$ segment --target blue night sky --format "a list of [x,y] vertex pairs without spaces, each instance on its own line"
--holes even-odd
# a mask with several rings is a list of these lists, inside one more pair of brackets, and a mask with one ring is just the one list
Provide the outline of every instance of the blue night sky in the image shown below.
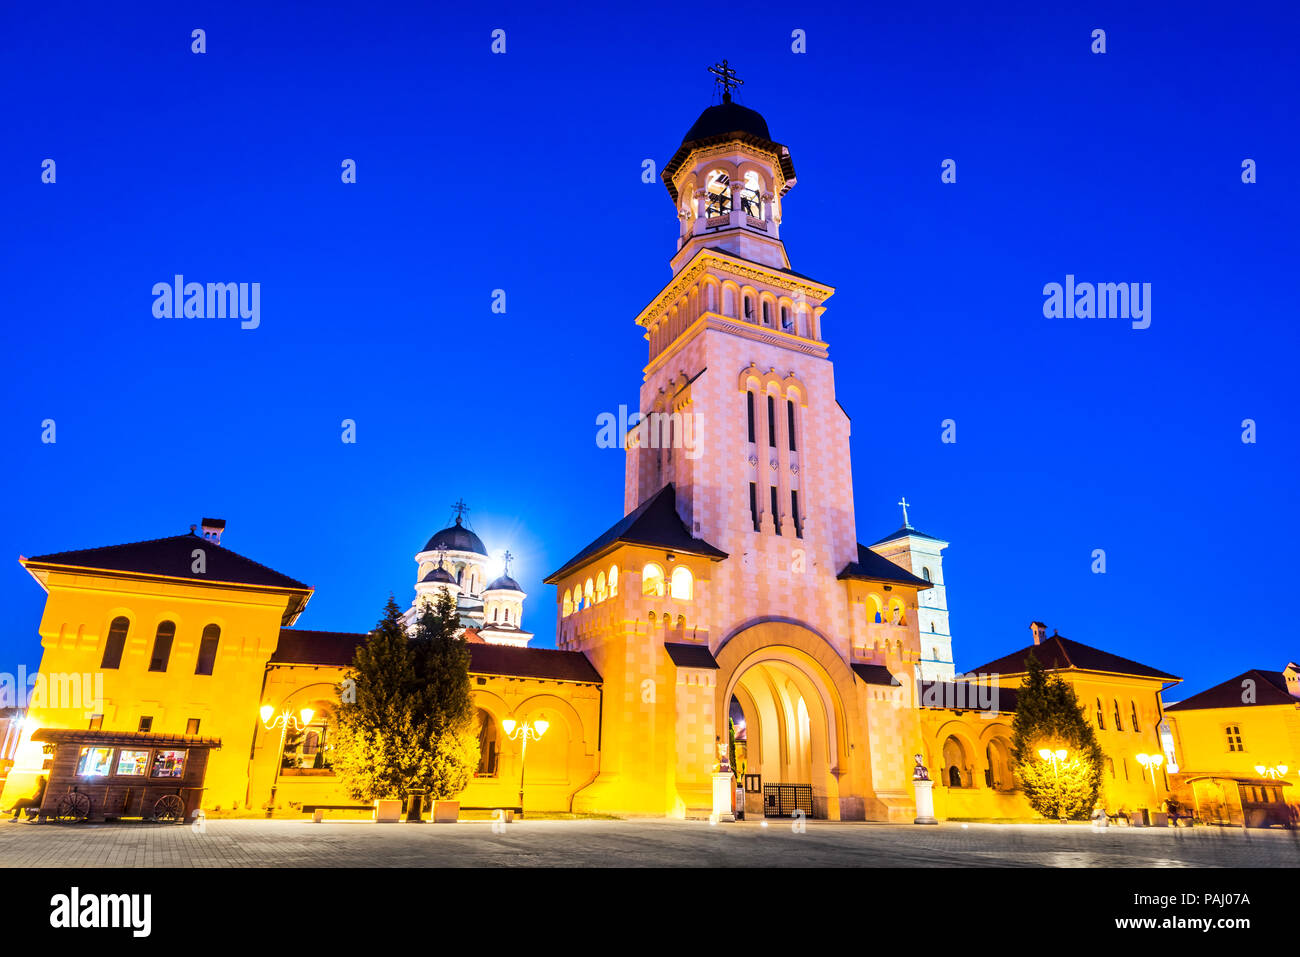
[[[444,15],[429,4],[313,4],[289,13],[246,2],[116,5],[9,4],[0,16],[0,80],[6,115],[0,169],[4,222],[0,533],[0,672],[38,666],[42,592],[15,561],[25,555],[181,534],[206,514],[229,521],[225,545],[317,588],[300,628],[367,630],[390,592],[411,600],[415,553],[462,495],[488,547],[513,551],[537,645],[554,644],[554,590],[540,580],[623,514],[623,454],[596,447],[596,415],[635,403],[647,349],[633,318],[666,280],[678,223],[662,184],[641,182],[642,160],[664,164],[714,92],[706,67],[725,55],[746,81],[738,100],[762,113],[799,171],[782,230],[794,269],[838,287],[823,321],[852,430],[858,537],[868,543],[899,526],[902,494],[917,528],[951,541],[945,564],[958,669],[971,668],[1029,642],[1029,621],[1185,677],[1179,697],[1253,667],[1276,669],[1297,656],[1286,597],[1300,573],[1295,541],[1297,171],[1295,14],[1265,5],[1130,10],[1125,3],[989,14],[985,4],[832,16],[759,1],[699,21],[699,4],[657,4],[582,16],[518,4]],[[153,317],[151,287],[180,273],[192,280],[261,282],[261,324]],[[1152,326],[1143,331],[1120,319],[1044,319],[1042,287],[1070,273],[1082,281],[1152,283]],[[507,30],[507,55],[489,52],[492,29]],[[340,183],[342,159],[357,160],[358,184]],[[189,52],[193,28],[207,30],[207,54]],[[957,160],[957,184],[939,182],[943,159]],[[1107,53],[1089,53],[1095,27],[1107,30]],[[1258,183],[1241,183],[1242,159],[1258,162]],[[940,443],[941,420],[957,421],[957,443]],[[1242,419],[1257,420],[1258,444],[1242,443]],[[342,419],[357,421],[357,444],[340,442]],[[806,30],[808,53],[791,53],[791,30]],[[41,184],[43,159],[57,161],[57,183]],[[45,418],[57,421],[57,444],[40,442]],[[1095,548],[1106,549],[1107,574],[1090,572]],[[507,314],[489,310],[496,288],[507,290]]]

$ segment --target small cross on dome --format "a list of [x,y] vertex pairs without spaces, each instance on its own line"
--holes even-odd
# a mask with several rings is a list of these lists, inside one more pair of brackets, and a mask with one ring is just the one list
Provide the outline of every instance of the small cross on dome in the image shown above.
[[504,575],[509,576],[510,570],[510,563],[514,557],[507,549],[502,556],[502,560],[504,572]]
[[906,502],[905,496],[900,499],[899,503],[903,508],[904,527],[910,528],[911,527],[908,519],[907,510],[909,503]]

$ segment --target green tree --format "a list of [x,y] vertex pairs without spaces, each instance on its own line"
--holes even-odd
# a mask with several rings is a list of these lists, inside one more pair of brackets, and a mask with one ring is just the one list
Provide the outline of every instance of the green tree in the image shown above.
[[[1034,809],[1047,818],[1087,818],[1095,805],[1101,788],[1103,753],[1072,687],[1058,675],[1047,673],[1032,652],[1026,660],[1026,678],[1018,690],[1015,716],[1012,727],[1012,753],[1016,774],[1026,798]],[[1065,760],[1045,759],[1039,755],[1043,749],[1053,752],[1066,750]]]
[[458,636],[459,622],[455,601],[444,591],[435,605],[420,616],[413,636],[409,635],[396,601],[390,595],[381,620],[358,650],[347,677],[354,682],[354,701],[341,703],[335,712],[333,767],[355,800],[404,797],[413,790],[429,790],[435,799],[452,797],[467,786],[478,749],[470,727],[474,712],[468,669],[470,652],[463,638]]
[[474,727],[475,709],[469,672],[470,650],[462,634],[457,602],[444,590],[434,604],[419,617],[412,643],[421,693],[418,707],[428,724],[433,752],[426,781],[420,786],[429,788],[434,799],[452,798],[467,786],[478,763],[478,740]]

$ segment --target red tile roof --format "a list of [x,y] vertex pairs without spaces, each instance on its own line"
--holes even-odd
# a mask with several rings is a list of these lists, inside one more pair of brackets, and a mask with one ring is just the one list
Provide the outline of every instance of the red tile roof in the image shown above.
[[1181,681],[1178,677],[1147,665],[1054,634],[1037,645],[1031,645],[971,670],[973,674],[1025,674],[1027,657],[1032,653],[1046,670],[1066,670],[1070,669],[1153,678],[1169,681]]
[[270,663],[348,667],[354,662],[356,648],[368,637],[363,633],[347,633],[281,628],[279,635],[279,640],[275,651],[270,658]]
[[[52,553],[24,559],[27,564],[55,565],[183,578],[197,581],[257,585],[274,588],[310,590],[309,586],[215,543],[191,533],[132,543]],[[194,559],[192,551],[199,547],[205,551],[205,572],[193,571]]]
[[[1165,710],[1174,712],[1247,706],[1288,705],[1300,706],[1300,700],[1290,694],[1283,673],[1253,669],[1190,697],[1167,706]],[[1253,693],[1247,696],[1248,689]],[[1247,701],[1246,696],[1253,700]]]
[[471,673],[485,675],[536,678],[600,684],[602,679],[583,652],[489,644],[471,644]]
[[[522,677],[590,683],[600,683],[602,678],[582,652],[537,648],[522,648],[478,642],[467,638],[471,656],[470,673],[480,675]],[[367,634],[301,630],[285,628],[280,631],[279,644],[270,659],[271,663],[349,667],[353,662],[356,648],[367,639]]]

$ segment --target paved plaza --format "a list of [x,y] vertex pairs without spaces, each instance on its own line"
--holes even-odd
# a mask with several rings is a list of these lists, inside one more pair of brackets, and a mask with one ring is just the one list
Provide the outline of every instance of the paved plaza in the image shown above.
[[521,866],[922,867],[1300,867],[1300,832],[1210,828],[1178,829],[1113,828],[1097,831],[1088,826],[1044,824],[1007,825],[947,823],[930,827],[808,821],[800,833],[789,820],[711,825],[707,822],[664,820],[525,820],[494,828],[490,821],[468,821],[455,824],[377,824],[356,821],[313,823],[307,821],[209,820],[200,833],[187,825],[118,824],[44,825],[0,822],[0,866],[17,867],[517,867]]

